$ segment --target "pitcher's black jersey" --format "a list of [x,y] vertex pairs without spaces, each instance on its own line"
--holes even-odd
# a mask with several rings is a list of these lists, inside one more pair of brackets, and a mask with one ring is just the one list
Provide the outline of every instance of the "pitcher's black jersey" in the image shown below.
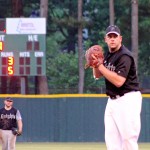
[[10,110],[6,110],[5,108],[0,109],[0,129],[5,130],[10,130],[14,127],[15,128],[17,128],[17,121],[16,117],[17,111],[16,109],[12,107]]
[[136,72],[136,68],[135,63],[133,57],[131,53],[125,46],[121,46],[121,48],[117,51],[113,53],[108,52],[105,57],[104,62],[104,66],[108,69],[115,72],[119,75],[125,77],[126,79],[125,83],[120,87],[119,88],[114,85],[105,78],[106,86],[106,94],[110,96],[118,95],[122,95],[128,92],[133,91],[139,91],[139,85]]

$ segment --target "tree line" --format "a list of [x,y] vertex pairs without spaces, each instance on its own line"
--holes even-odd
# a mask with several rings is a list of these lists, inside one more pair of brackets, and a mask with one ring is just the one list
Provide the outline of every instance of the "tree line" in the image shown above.
[[[46,1],[28,0],[24,1],[20,0],[16,1],[5,0],[5,4],[1,5],[0,16],[1,18],[14,17],[19,17],[23,16],[25,17],[29,17],[34,14],[37,17],[41,17],[41,9],[47,10],[43,16],[47,18],[47,38],[46,45],[47,45],[46,52],[46,76],[41,78],[35,77],[27,77],[26,82],[28,82],[28,85],[26,93],[30,94],[31,91],[36,94],[42,94],[46,90],[41,90],[46,88],[48,94],[65,93],[105,93],[105,88],[104,79],[102,79],[95,81],[92,76],[92,70],[90,69],[84,70],[84,62],[85,64],[84,55],[86,49],[92,45],[99,44],[104,48],[104,51],[108,51],[103,39],[105,34],[105,29],[110,23],[110,16],[114,17],[113,23],[119,26],[122,32],[123,39],[123,43],[132,51],[132,43],[135,38],[137,42],[138,39],[138,61],[138,74],[141,85],[141,89],[149,89],[148,85],[150,72],[149,65],[150,53],[149,49],[150,45],[149,43],[150,39],[149,35],[150,31],[149,27],[150,21],[149,15],[150,15],[150,0],[141,0],[137,1],[138,15],[138,38],[137,40],[136,33],[133,40],[132,37],[134,26],[135,21],[132,20],[133,14],[132,1],[126,0],[118,1],[120,0],[115,0],[111,8],[114,8],[114,16],[110,11],[110,4],[111,0],[105,0],[107,1],[99,0],[100,1],[94,0],[48,0],[46,6],[48,7],[43,7]],[[11,82],[12,88],[14,85],[14,90],[10,93],[20,93],[18,85],[18,90],[14,84]],[[17,79],[19,83],[19,77],[12,77],[13,81]],[[34,90],[28,90],[32,88]],[[1,81],[3,80],[1,76]],[[10,88],[10,85],[7,86]]]

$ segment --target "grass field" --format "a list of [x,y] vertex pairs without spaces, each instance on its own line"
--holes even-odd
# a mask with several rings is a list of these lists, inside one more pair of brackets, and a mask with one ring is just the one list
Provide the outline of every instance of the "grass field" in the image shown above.
[[[16,150],[106,150],[106,148],[105,143],[17,143],[16,146]],[[140,143],[139,146],[139,150],[150,150],[150,143]],[[0,148],[1,150],[1,146]]]

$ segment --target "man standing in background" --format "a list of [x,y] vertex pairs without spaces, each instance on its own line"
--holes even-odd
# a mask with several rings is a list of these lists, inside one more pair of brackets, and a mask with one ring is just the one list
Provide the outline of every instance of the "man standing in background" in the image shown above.
[[4,101],[4,107],[0,109],[0,135],[2,146],[2,150],[15,150],[16,141],[16,137],[20,135],[21,135],[22,131],[23,124],[22,122],[22,118],[20,112],[20,111],[13,107],[13,99],[9,97],[6,97]]

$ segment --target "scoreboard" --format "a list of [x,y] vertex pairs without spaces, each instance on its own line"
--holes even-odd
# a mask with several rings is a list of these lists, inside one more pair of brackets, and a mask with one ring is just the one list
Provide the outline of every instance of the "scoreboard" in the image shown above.
[[44,18],[8,18],[4,19],[0,19],[0,76],[41,76],[46,74],[46,58],[45,54],[46,48],[46,19]]

